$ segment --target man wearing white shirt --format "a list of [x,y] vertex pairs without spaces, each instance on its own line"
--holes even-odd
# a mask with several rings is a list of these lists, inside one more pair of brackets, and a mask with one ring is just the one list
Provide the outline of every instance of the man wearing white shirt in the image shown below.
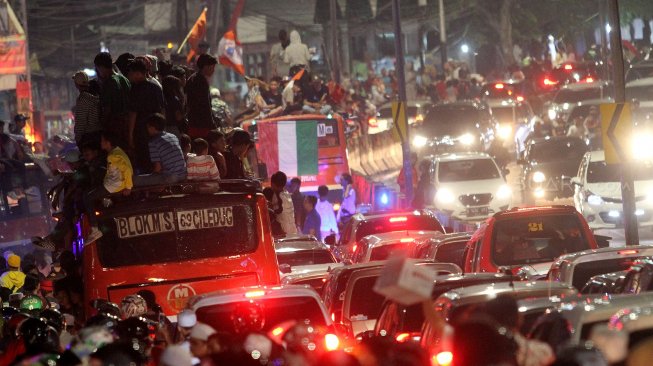
[[321,226],[320,228],[322,240],[324,240],[328,236],[334,234],[336,235],[336,241],[339,232],[336,218],[333,206],[328,200],[327,196],[329,191],[328,187],[324,185],[318,187],[319,199],[315,207],[315,209],[320,216],[321,220]]
[[354,188],[352,184],[353,180],[350,174],[346,173],[343,173],[340,178],[340,183],[343,188],[343,199],[337,218],[339,223],[340,223],[344,226],[356,212],[356,193]]
[[[294,208],[291,196],[285,189],[287,182],[287,177],[285,173],[278,171],[271,176],[271,187],[274,192],[272,203],[273,209],[275,212],[279,212],[276,216],[276,220],[278,221],[286,235],[297,234],[297,228],[294,215]],[[277,210],[281,209],[280,212]]]

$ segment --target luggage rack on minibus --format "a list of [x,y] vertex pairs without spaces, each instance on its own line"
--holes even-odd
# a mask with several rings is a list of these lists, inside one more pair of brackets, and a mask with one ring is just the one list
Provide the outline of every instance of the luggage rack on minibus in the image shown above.
[[260,181],[256,180],[242,179],[225,179],[216,181],[187,181],[171,184],[134,187],[128,197],[118,193],[111,194],[102,200],[102,207],[109,207],[118,202],[157,198],[167,196],[195,194],[212,194],[224,192],[227,193],[243,193],[254,194],[262,192],[262,187]]

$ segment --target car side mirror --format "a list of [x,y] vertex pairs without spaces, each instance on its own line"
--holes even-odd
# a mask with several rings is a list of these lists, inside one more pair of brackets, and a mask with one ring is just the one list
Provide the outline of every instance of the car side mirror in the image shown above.
[[283,274],[291,273],[291,266],[289,264],[285,263],[284,264],[280,264],[279,267],[280,272],[285,273]]
[[575,185],[581,187],[583,185],[579,177],[573,177],[570,179],[570,183],[573,185]]
[[325,245],[326,244],[332,247],[336,245],[336,238],[335,234],[331,234],[324,238]]

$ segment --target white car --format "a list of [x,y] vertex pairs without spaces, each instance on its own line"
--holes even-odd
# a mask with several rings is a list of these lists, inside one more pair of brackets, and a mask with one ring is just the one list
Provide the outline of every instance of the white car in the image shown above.
[[[604,150],[587,152],[581,162],[578,173],[571,181],[574,186],[574,203],[576,208],[585,218],[592,230],[607,228],[614,228],[623,226],[622,196],[620,180],[620,172],[617,166],[611,166],[605,163]],[[636,215],[639,227],[653,226],[653,165],[649,162],[640,162],[634,172],[635,184]]]
[[433,158],[433,163],[435,194],[434,204],[437,210],[455,219],[466,221],[481,221],[495,213],[510,208],[512,201],[512,190],[506,183],[504,175],[494,160],[489,155],[482,153],[457,153],[437,156]]

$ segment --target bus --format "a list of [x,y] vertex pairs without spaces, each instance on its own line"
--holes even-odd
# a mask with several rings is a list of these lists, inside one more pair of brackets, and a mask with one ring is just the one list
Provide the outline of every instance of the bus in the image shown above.
[[205,183],[180,183],[175,185],[135,188],[129,197],[110,196],[97,205],[95,213],[103,236],[96,241],[86,244],[83,249],[84,293],[87,315],[91,312],[90,303],[96,299],[105,299],[118,304],[126,296],[142,290],[151,291],[167,316],[174,318],[192,296],[213,291],[248,286],[280,284],[279,270],[270,227],[266,201],[257,181],[237,180],[222,180],[219,187],[207,188]]
[[[278,169],[278,165],[271,163],[271,158],[262,152],[274,150],[273,144],[280,146],[299,143],[294,136],[279,134],[276,140],[272,139],[261,138],[259,131],[263,125],[274,125],[294,123],[298,125],[312,123],[316,124],[317,161],[316,160],[317,171],[313,174],[298,175],[302,182],[301,192],[316,194],[319,185],[326,185],[330,191],[330,198],[340,198],[342,194],[342,188],[339,184],[339,178],[342,173],[350,173],[347,156],[347,143],[345,137],[345,131],[344,120],[337,114],[326,115],[291,115],[267,119],[246,121],[242,124],[242,128],[249,132],[256,142],[256,147],[259,164],[266,166],[261,170],[267,173],[262,177],[269,185],[269,177]],[[284,172],[288,174],[289,179],[295,177],[291,172]],[[306,156],[297,156],[298,160],[306,160]]]

